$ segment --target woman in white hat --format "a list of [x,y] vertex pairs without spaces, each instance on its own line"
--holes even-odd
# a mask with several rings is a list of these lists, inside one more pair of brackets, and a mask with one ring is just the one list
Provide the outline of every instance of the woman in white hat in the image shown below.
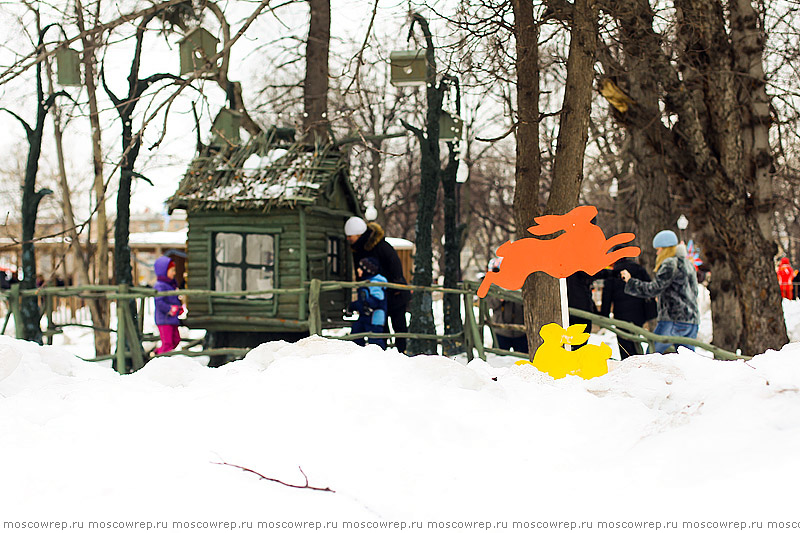
[[[654,236],[653,245],[657,253],[655,269],[655,279],[649,282],[633,278],[627,270],[621,270],[620,276],[626,284],[624,293],[643,298],[658,297],[658,321],[654,333],[661,335],[697,338],[699,323],[699,312],[697,300],[698,290],[695,266],[687,259],[685,246],[679,243],[676,234],[669,230],[663,230]],[[671,348],[671,344],[654,342],[655,352],[664,353]],[[693,350],[693,346],[679,344]]]
[[[402,263],[396,251],[385,239],[385,234],[383,228],[375,222],[365,222],[361,217],[350,217],[345,224],[345,233],[353,254],[354,263],[358,264],[364,257],[375,257],[379,266],[378,273],[384,276],[390,283],[407,285],[403,272]],[[406,333],[408,329],[406,318],[406,310],[411,297],[411,291],[396,289],[387,289],[388,318],[395,333]],[[401,337],[395,337],[395,346],[400,353],[404,353],[406,348],[406,339]]]

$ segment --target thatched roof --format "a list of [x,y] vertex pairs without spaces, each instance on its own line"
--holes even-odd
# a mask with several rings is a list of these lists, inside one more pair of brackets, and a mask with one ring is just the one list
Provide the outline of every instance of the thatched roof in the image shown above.
[[169,210],[180,209],[195,210],[216,209],[227,210],[250,209],[268,210],[272,207],[299,204],[313,204],[322,197],[330,194],[337,177],[345,173],[347,165],[345,154],[330,145],[316,147],[298,143],[290,144],[277,144],[272,131],[251,138],[240,146],[227,148],[217,151],[206,150],[191,163],[176,192],[167,202]]

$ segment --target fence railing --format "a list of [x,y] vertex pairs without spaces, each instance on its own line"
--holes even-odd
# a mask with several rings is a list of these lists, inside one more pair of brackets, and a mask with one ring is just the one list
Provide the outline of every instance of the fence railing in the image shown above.
[[[143,320],[147,303],[155,296],[179,295],[204,298],[210,301],[240,301],[248,296],[270,294],[304,293],[308,299],[307,320],[292,321],[308,330],[308,334],[344,340],[352,340],[369,337],[390,339],[407,338],[436,340],[438,345],[455,342],[464,352],[468,360],[478,357],[485,360],[487,354],[528,358],[528,354],[499,349],[493,328],[524,329],[521,325],[493,323],[486,300],[476,297],[477,283],[465,282],[457,288],[411,286],[387,283],[351,282],[332,282],[313,279],[303,288],[221,292],[189,289],[161,292],[145,287],[132,287],[124,285],[55,287],[21,290],[19,284],[0,292],[0,300],[4,300],[8,308],[0,334],[4,334],[13,315],[17,338],[23,337],[20,303],[22,297],[38,297],[45,325],[43,336],[48,345],[52,343],[53,336],[63,332],[64,327],[75,326],[99,329],[76,319],[79,306],[68,312],[61,311],[64,301],[75,307],[92,299],[103,299],[116,303],[116,327],[104,330],[116,335],[115,353],[98,355],[89,361],[113,360],[115,368],[122,373],[141,368],[152,354],[142,347],[142,342],[156,340],[157,336],[146,334]],[[344,288],[355,289],[366,286],[379,286],[404,290],[459,294],[463,307],[461,331],[449,334],[389,333],[352,333],[336,335],[323,327],[320,302],[321,294],[328,291],[337,291]],[[648,342],[652,348],[654,342],[659,342],[697,346],[711,352],[717,360],[750,359],[694,339],[658,335],[630,323],[570,308],[570,314],[589,319],[621,337],[638,342]],[[245,348],[220,347],[194,350],[203,340],[193,340],[180,349],[164,353],[158,356],[178,355],[243,357],[249,350]],[[521,293],[491,287],[490,296],[521,302]],[[486,346],[485,326],[490,326],[493,339],[491,346]],[[136,300],[137,317],[136,321],[130,305],[118,305]],[[71,321],[61,322],[67,316]]]

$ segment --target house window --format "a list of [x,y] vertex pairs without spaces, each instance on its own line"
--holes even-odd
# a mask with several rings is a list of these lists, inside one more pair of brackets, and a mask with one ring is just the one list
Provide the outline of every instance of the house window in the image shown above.
[[[214,290],[222,292],[247,290],[251,291],[272,289],[274,285],[275,247],[275,240],[273,236],[268,234],[254,234],[219,232],[214,235]],[[247,298],[272,299],[274,294],[263,294],[261,295],[249,295]]]
[[328,237],[327,248],[327,259],[328,271],[330,275],[340,277],[344,269],[343,264],[344,257],[343,250],[343,242],[341,238],[337,237]]

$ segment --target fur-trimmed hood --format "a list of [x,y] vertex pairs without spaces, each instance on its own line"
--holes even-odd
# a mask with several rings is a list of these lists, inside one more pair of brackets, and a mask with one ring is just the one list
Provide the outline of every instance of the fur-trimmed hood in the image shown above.
[[370,222],[366,225],[369,232],[369,236],[364,244],[364,249],[370,253],[380,241],[385,238],[385,233],[382,227],[378,223],[374,222]]

